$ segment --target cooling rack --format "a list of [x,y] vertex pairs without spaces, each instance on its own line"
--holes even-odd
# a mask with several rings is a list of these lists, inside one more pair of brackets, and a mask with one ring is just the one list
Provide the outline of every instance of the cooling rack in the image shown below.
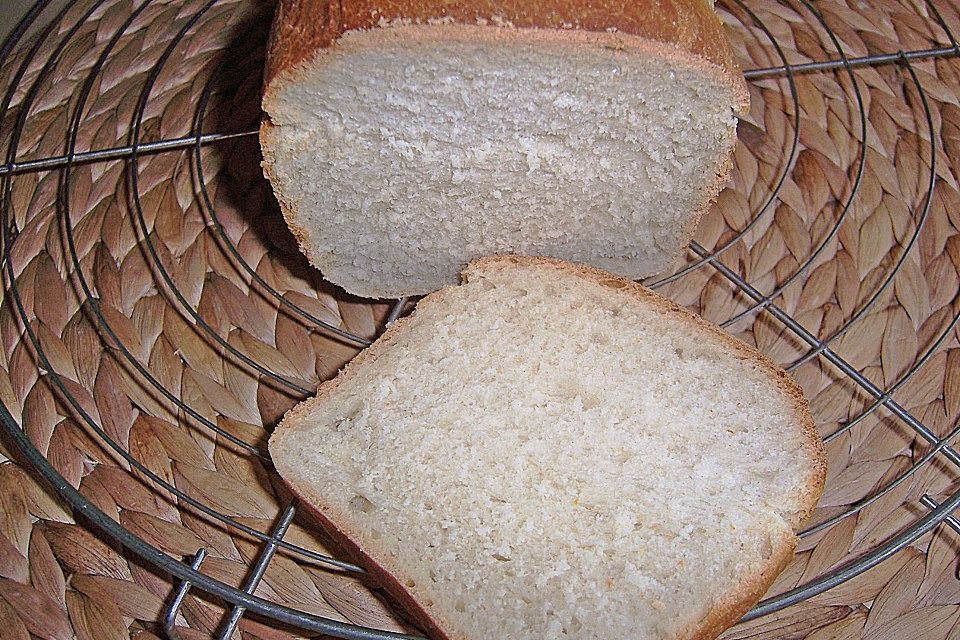
[[[0,307],[0,415],[4,428],[0,476],[0,620],[11,637],[287,637],[318,633],[347,638],[417,637],[357,567],[337,559],[272,471],[264,442],[277,419],[370,342],[413,302],[352,299],[324,282],[299,256],[260,174],[256,136],[263,51],[273,5],[255,0],[79,0],[37,3],[0,49],[3,298]],[[764,599],[726,638],[947,638],[960,630],[959,523],[951,514],[960,504],[960,456],[953,446],[960,415],[960,195],[960,72],[957,7],[944,1],[728,0],[717,5],[750,84],[752,111],[741,123],[732,184],[703,221],[683,269],[646,282],[769,354],[803,384],[831,461],[826,494],[791,563]]]

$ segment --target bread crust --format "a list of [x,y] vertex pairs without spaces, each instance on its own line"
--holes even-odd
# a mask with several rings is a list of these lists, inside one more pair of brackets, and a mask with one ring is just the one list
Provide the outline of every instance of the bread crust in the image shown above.
[[281,75],[314,58],[319,51],[333,46],[339,37],[348,31],[373,29],[396,21],[410,21],[417,25],[439,20],[465,25],[500,24],[519,29],[559,29],[589,32],[615,31],[670,45],[722,68],[743,87],[742,100],[747,100],[744,82],[718,16],[705,0],[637,0],[630,2],[611,0],[280,0],[275,16],[268,47],[264,84],[268,86]]
[[[462,273],[466,283],[474,272],[513,265],[543,267],[574,275],[608,288],[612,295],[623,295],[644,301],[679,322],[707,332],[745,359],[750,360],[768,376],[791,403],[796,424],[804,437],[810,464],[810,477],[801,495],[803,508],[789,524],[795,533],[808,520],[823,492],[827,471],[826,454],[800,386],[765,355],[670,300],[633,281],[596,268],[551,258],[498,255],[475,260]],[[443,630],[443,620],[435,613],[428,613],[373,551],[364,549],[356,542],[361,533],[339,528],[335,523],[350,521],[324,503],[323,497],[295,485],[295,470],[283,470],[282,461],[274,460],[277,469],[284,480],[318,518],[325,530],[355,555],[357,560],[381,580],[388,593],[409,608],[411,615],[434,640],[469,640],[464,637],[447,635]],[[792,558],[797,541],[796,536],[786,535],[774,543],[768,563],[757,575],[723,596],[702,620],[681,632],[672,640],[711,640],[732,625],[758,601]],[[286,414],[269,441],[271,452],[276,442],[310,425],[302,418],[312,412],[314,406],[326,402],[340,386],[350,381],[367,361],[373,361],[394,342],[417,311],[412,316],[398,320],[372,345],[347,364],[337,377],[321,384],[315,397],[296,406]],[[418,308],[440,305],[455,287],[451,286],[435,292],[419,302]]]

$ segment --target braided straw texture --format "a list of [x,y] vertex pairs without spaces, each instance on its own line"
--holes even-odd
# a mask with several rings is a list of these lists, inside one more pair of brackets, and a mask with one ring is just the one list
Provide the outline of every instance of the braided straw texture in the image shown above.
[[[12,175],[9,199],[10,249],[0,315],[0,399],[57,471],[98,509],[175,558],[208,548],[204,573],[239,587],[263,544],[251,532],[268,532],[290,499],[263,452],[268,434],[279,417],[357,353],[360,346],[331,334],[318,320],[368,339],[380,332],[392,305],[351,298],[324,283],[299,255],[260,172],[256,137],[249,135],[188,147]],[[734,179],[696,233],[698,245],[765,295],[940,438],[949,434],[960,416],[960,346],[955,326],[960,306],[960,60],[945,58],[901,64],[845,69],[751,80],[752,111],[741,124]],[[136,127],[140,144],[192,135],[199,110],[204,133],[251,132],[258,126],[262,58],[272,4],[253,0],[159,0],[144,7],[130,0],[81,1],[57,21],[34,57],[23,44],[0,70],[0,88],[15,87],[11,107],[0,119],[0,149],[16,142],[16,162],[64,155],[73,139],[77,153],[129,145]],[[665,293],[769,354],[801,382],[827,446],[831,466],[826,493],[798,552],[769,595],[782,593],[861,556],[929,512],[921,497],[941,501],[960,488],[959,469],[869,394],[693,252],[680,276],[652,281]],[[7,440],[0,443],[0,634],[5,638],[152,638],[173,585],[170,576],[96,536],[30,470]],[[724,638],[835,639],[960,638],[959,534],[944,523],[865,573],[806,601],[732,628]],[[949,45],[930,7],[919,0],[824,0],[816,5],[829,31],[800,2],[749,0],[759,25],[733,0],[719,6],[744,69],[782,65],[773,37],[790,64],[838,58],[831,31],[850,57]],[[325,542],[308,519],[297,518],[255,594],[306,612],[383,629],[412,632],[365,581],[302,556],[296,547],[325,553]],[[216,599],[191,591],[176,621],[182,638],[206,638],[220,626],[226,608]],[[234,637],[276,639],[295,637],[297,631],[244,617]],[[953,32],[960,33],[958,9],[945,0],[935,4]],[[43,68],[60,44],[59,58]]]

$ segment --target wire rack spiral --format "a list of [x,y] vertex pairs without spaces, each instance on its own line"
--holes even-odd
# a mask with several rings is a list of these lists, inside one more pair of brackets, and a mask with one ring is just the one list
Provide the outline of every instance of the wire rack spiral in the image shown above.
[[[122,612],[145,632],[279,638],[309,632],[349,638],[417,637],[371,590],[360,569],[333,556],[272,471],[264,444],[272,424],[412,305],[406,300],[383,303],[352,298],[324,283],[296,252],[259,171],[256,136],[263,51],[273,4],[254,0],[40,0],[0,48],[3,300],[0,306],[0,405],[6,457],[48,480],[60,501],[35,509],[26,533],[0,529],[24,558],[34,558],[28,531],[34,525],[81,594],[104,593],[107,576],[164,603],[159,622],[128,602]],[[729,0],[717,4],[751,86],[753,109],[741,124],[733,184],[703,221],[684,268],[647,283],[770,354],[804,385],[832,461],[825,500],[801,538],[797,558],[740,627],[745,635],[777,634],[776,615],[800,606],[809,631],[867,614],[853,605],[837,615],[839,602],[869,602],[909,562],[956,564],[956,540],[941,541],[960,525],[951,514],[960,504],[960,455],[951,445],[960,431],[960,362],[956,330],[960,315],[960,198],[959,13],[949,3]],[[943,603],[944,582],[926,588],[927,603]],[[874,592],[864,586],[876,571],[889,571]]]

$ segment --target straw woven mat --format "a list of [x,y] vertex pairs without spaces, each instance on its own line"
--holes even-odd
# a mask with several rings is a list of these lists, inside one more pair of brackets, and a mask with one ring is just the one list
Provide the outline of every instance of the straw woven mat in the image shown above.
[[[227,434],[261,448],[279,416],[303,397],[257,372],[215,342],[212,333],[262,366],[310,390],[358,352],[284,306],[243,268],[241,260],[285,299],[321,320],[373,338],[391,307],[345,296],[323,282],[297,253],[260,171],[256,138],[248,136],[203,146],[198,164],[191,148],[76,165],[64,195],[81,273],[113,331],[137,361],[197,414],[190,416],[144,380],[97,324],[69,257],[58,197],[59,170],[17,174],[12,181],[12,215],[18,232],[11,255],[20,300],[52,368],[85,411],[131,458],[198,502],[259,531],[268,531],[289,497],[267,463],[230,441]],[[906,69],[895,64],[856,70],[866,126],[865,146],[856,95],[846,70],[798,75],[795,102],[785,76],[751,82],[752,111],[741,126],[733,183],[703,222],[696,239],[707,250],[724,248],[720,260],[817,336],[938,436],[948,434],[960,414],[960,349],[954,327],[960,284],[960,99],[960,60],[914,62],[923,97]],[[756,309],[713,266],[703,263],[659,289],[771,355],[802,383],[830,454],[830,481],[814,522],[837,521],[802,540],[795,559],[771,590],[780,593],[864,554],[928,512],[923,495],[939,501],[960,488],[958,469],[938,454],[926,460],[931,445],[822,358],[764,311]],[[0,487],[0,635],[4,638],[151,638],[172,583],[168,576],[96,537],[3,446]],[[97,507],[145,540],[177,558],[208,547],[205,573],[239,586],[260,546],[253,538],[170,495],[116,453],[53,390],[48,369],[40,367],[7,288],[0,310],[0,398],[59,472]],[[810,600],[729,630],[726,638],[833,639],[960,638],[959,534],[944,524],[868,572]],[[223,0],[204,13],[160,68],[142,116],[141,142],[188,135],[205,90],[204,132],[252,131],[259,120],[260,69],[271,5],[250,0]],[[203,3],[164,0],[152,3],[127,26],[92,85],[77,136],[77,152],[127,145],[139,94],[170,40]],[[60,62],[41,79],[17,148],[18,161],[60,155],[88,72],[137,2],[116,0],[95,11],[68,41]],[[272,563],[256,594],[304,611],[387,629],[404,627],[362,582],[283,550]],[[922,49],[950,43],[923,1],[825,0],[816,5],[849,56]],[[793,63],[837,58],[836,48],[810,12],[798,3],[752,0],[748,3]],[[745,69],[781,64],[769,38],[731,0],[721,9]],[[182,638],[205,638],[220,625],[224,608],[213,599],[190,593],[178,619]],[[43,45],[0,128],[6,149],[16,114],[53,45]],[[309,521],[297,518],[286,540],[309,549],[324,550]],[[237,633],[249,638],[288,638],[289,632],[245,618]],[[153,256],[139,227],[127,172],[138,177],[137,192]],[[199,326],[159,273],[157,261],[209,329]],[[960,33],[958,10],[945,0],[937,5],[954,32]],[[58,42],[88,5],[82,1],[54,32]],[[934,195],[924,216],[933,140],[936,157]],[[0,72],[0,86],[8,87],[25,50]],[[863,509],[850,509],[883,489],[884,494]],[[929,130],[922,97],[929,103],[933,129]],[[763,209],[783,176],[777,199]]]

